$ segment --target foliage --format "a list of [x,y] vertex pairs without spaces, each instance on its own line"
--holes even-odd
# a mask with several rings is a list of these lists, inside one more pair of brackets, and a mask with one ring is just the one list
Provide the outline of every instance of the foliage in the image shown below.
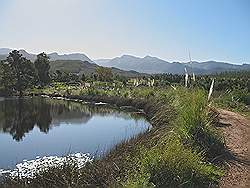
[[249,107],[250,103],[250,93],[247,89],[237,90],[229,91],[231,90],[221,93],[216,94],[218,95],[218,96],[214,98],[214,105],[215,105],[222,108],[226,108],[230,110],[242,113],[248,115],[250,115],[250,111]]
[[81,79],[81,81],[84,81],[82,82],[86,81],[86,77],[85,74],[82,74]]
[[[80,77],[82,82],[88,81],[92,84],[88,87],[81,85],[79,75],[67,72],[57,71],[53,76],[54,82],[42,89],[34,88],[30,92],[44,93],[59,96],[66,96],[73,99],[111,103],[119,107],[129,105],[144,110],[153,127],[150,131],[133,139],[120,144],[106,156],[101,159],[96,159],[93,163],[89,164],[79,172],[74,172],[70,164],[63,172],[59,169],[51,169],[48,173],[39,175],[39,179],[32,180],[30,186],[42,185],[57,186],[60,179],[60,186],[70,183],[75,186],[81,186],[120,187],[120,186],[129,187],[208,187],[216,184],[221,176],[223,175],[223,171],[214,162],[222,155],[225,150],[223,141],[221,136],[214,127],[214,114],[210,112],[207,97],[207,93],[211,82],[211,78],[215,78],[215,84],[212,104],[244,110],[249,103],[249,75],[244,73],[225,73],[211,76],[203,75],[196,76],[197,82],[189,82],[189,88],[183,88],[184,78],[182,75],[173,75],[169,74],[157,75],[152,75],[150,79],[155,79],[155,87],[149,87],[145,84],[149,78],[140,78],[141,84],[135,88],[132,81],[112,74],[110,69],[102,68],[98,68],[95,74]],[[11,84],[2,80],[16,80],[9,77],[10,68],[9,64],[3,63],[0,68],[0,72],[6,69],[6,75],[2,74],[0,77],[0,83]],[[53,174],[60,174],[64,177],[72,177],[69,181]],[[54,178],[53,183],[47,180],[48,176]],[[1,88],[12,88],[7,85],[2,84]]]
[[213,165],[200,162],[204,160],[201,153],[198,153],[190,148],[186,148],[175,135],[170,135],[169,137],[159,140],[163,143],[160,143],[156,146],[150,149],[142,147],[139,152],[138,156],[133,159],[132,164],[137,166],[137,170],[130,173],[130,176],[126,183],[127,188],[132,186],[137,187],[149,186],[149,187],[153,185],[157,187],[205,187],[212,183],[217,181],[220,176],[222,176],[223,172]]
[[110,68],[104,67],[98,67],[97,69],[96,67],[96,72],[98,80],[103,81],[111,81],[113,76],[112,71]]
[[197,76],[197,80],[196,85],[197,86],[206,90],[208,90],[211,82],[211,78],[215,78],[215,88],[214,86],[215,91],[219,91],[236,90],[247,89],[249,93],[250,91],[250,81],[249,77],[250,73],[249,71],[242,71],[238,72],[227,72],[213,75],[209,75]]
[[42,53],[37,55],[37,58],[34,63],[36,69],[38,74],[39,83],[42,85],[46,85],[50,82],[49,69],[50,69],[49,58],[45,53]]
[[7,95],[12,95],[13,90],[14,86],[14,77],[12,73],[12,70],[9,63],[4,61],[3,60],[0,64],[0,95],[9,96]]
[[155,78],[153,79],[157,80],[157,85],[160,86],[166,86],[172,84],[183,84],[184,82],[184,76],[182,75],[167,73],[165,74],[157,74],[153,76],[150,77]]
[[78,75],[74,73],[64,72],[59,70],[55,70],[57,71],[52,75],[52,79],[57,82],[72,83],[79,82],[79,75]]
[[[35,83],[36,77],[36,72],[34,66],[30,61],[23,57],[22,56],[18,51],[14,50],[15,51],[10,52],[9,57],[8,55],[7,59],[2,67],[4,72],[4,74],[2,78],[2,83],[4,88],[6,89],[6,87],[7,83],[9,88],[8,90],[12,91],[13,90],[18,91],[20,96],[22,96],[24,91]],[[9,80],[11,84],[8,83]]]
[[[170,88],[161,89],[142,87],[140,88],[121,88],[121,93],[127,92],[125,99],[114,90],[97,89],[93,88],[84,89],[80,95],[72,96],[72,99],[89,100],[108,102],[120,106],[129,104],[135,107],[144,109],[153,127],[150,131],[133,139],[120,144],[106,156],[102,159],[97,159],[92,163],[83,168],[80,172],[71,173],[69,176],[66,172],[71,172],[72,168],[66,169],[63,172],[59,169],[52,169],[47,173],[39,175],[39,179],[32,180],[29,186],[45,185],[56,186],[60,176],[55,176],[52,174],[61,174],[66,177],[75,177],[69,181],[77,187],[82,187],[90,185],[104,187],[181,187],[207,187],[211,185],[215,185],[224,172],[212,162],[215,156],[220,155],[224,150],[223,143],[218,134],[214,129],[212,123],[213,117],[208,113],[206,93],[202,90],[196,89],[177,88],[176,90]],[[69,182],[60,178],[60,186],[65,185]],[[53,182],[47,180],[48,177],[52,178]]]

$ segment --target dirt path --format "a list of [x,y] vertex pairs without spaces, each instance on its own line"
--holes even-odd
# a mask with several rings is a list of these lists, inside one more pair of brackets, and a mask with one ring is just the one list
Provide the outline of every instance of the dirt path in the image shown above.
[[237,188],[250,187],[249,173],[250,171],[250,157],[249,153],[250,139],[249,141],[250,133],[250,121],[246,118],[236,113],[225,110],[219,109],[218,110],[220,114],[219,117],[221,125],[220,129],[221,129],[224,135],[226,147],[229,152],[227,164],[227,170],[225,175],[220,182],[219,187],[224,188],[231,188],[229,187]]

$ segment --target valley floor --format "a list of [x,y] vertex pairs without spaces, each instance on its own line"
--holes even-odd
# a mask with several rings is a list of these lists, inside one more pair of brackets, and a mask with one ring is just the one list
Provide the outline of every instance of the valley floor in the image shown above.
[[236,188],[250,187],[249,173],[250,167],[250,157],[248,148],[250,145],[250,138],[249,140],[250,132],[250,120],[243,116],[233,112],[221,109],[219,109],[219,114],[220,112],[219,118],[222,126],[218,129],[221,129],[224,135],[226,147],[229,151],[229,155],[227,159],[227,168],[225,176],[221,178],[220,184],[220,188],[238,187]]

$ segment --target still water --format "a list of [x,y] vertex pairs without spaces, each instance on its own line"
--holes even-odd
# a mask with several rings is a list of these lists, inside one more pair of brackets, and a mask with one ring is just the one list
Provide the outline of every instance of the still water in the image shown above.
[[143,117],[133,112],[126,112],[122,111],[102,105],[89,105],[68,101],[36,97],[31,98],[17,99],[8,99],[0,98],[0,168],[13,168],[15,164],[25,160],[29,160],[34,159],[38,156],[62,156],[71,153],[81,152],[84,153],[89,153],[93,155],[99,154],[103,154],[122,141],[130,138],[149,129],[150,125]]

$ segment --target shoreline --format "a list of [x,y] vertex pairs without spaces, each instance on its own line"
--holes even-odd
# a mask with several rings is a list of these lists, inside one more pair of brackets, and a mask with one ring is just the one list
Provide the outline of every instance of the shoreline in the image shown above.
[[[117,178],[129,185],[134,181],[138,181],[127,177],[127,173],[137,174],[140,167],[134,164],[135,160],[139,160],[138,163],[145,158],[142,156],[152,151],[154,156],[154,148],[157,149],[156,153],[161,152],[154,157],[161,157],[165,151],[170,155],[175,158],[181,158],[175,162],[180,162],[186,165],[191,165],[190,168],[193,168],[192,165],[205,166],[200,168],[199,166],[197,173],[202,173],[196,177],[192,178],[199,178],[188,183],[192,183],[198,180],[197,185],[215,184],[216,180],[214,178],[221,175],[215,173],[221,173],[220,171],[216,172],[216,167],[211,163],[207,162],[203,164],[198,160],[205,160],[195,150],[193,146],[183,145],[179,143],[179,139],[172,130],[173,128],[172,122],[177,118],[177,113],[170,104],[164,103],[168,101],[150,97],[149,99],[124,98],[116,96],[70,95],[64,96],[66,95],[37,93],[35,94],[30,94],[27,96],[39,96],[46,95],[47,97],[67,100],[71,100],[77,102],[87,102],[103,104],[106,103],[121,108],[125,106],[131,106],[144,112],[148,121],[152,126],[152,130],[140,134],[115,146],[104,158],[95,160],[91,165],[87,165],[85,169],[82,170],[84,182],[93,186],[102,186],[107,187],[107,185],[122,186],[121,182],[117,182]],[[47,181],[42,178],[34,180],[33,185],[41,184],[41,181]],[[174,181],[169,185],[179,185],[178,181],[168,177],[167,181]],[[192,160],[184,157],[196,157],[195,161],[186,163],[185,160]],[[210,172],[203,172],[202,168],[211,168]],[[177,172],[184,175],[189,171],[188,168],[183,172]],[[65,173],[54,168],[55,173]],[[167,145],[163,143],[157,143],[162,139]],[[162,147],[168,147],[165,149],[159,149]],[[210,176],[216,176],[210,180]],[[88,177],[92,177],[92,179],[84,179]],[[43,176],[47,176],[46,172]],[[148,163],[150,164],[154,159]],[[178,154],[175,152],[181,152]],[[49,174],[53,172],[48,172]]]

